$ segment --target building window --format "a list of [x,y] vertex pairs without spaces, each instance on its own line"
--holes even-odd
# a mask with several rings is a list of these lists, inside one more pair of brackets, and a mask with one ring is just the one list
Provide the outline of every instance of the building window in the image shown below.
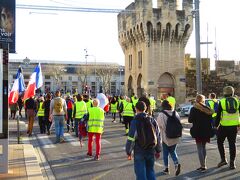
[[111,94],[114,95],[116,94],[116,82],[111,82]]
[[45,75],[45,79],[51,79],[50,75]]
[[72,76],[69,76],[68,78],[71,82],[72,80]]
[[132,68],[132,55],[129,55],[129,70],[133,69]]
[[141,68],[142,66],[142,51],[139,51],[138,54],[138,68]]

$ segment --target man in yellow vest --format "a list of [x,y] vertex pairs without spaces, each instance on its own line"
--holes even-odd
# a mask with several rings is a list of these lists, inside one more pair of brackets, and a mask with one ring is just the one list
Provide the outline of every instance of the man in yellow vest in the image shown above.
[[76,137],[82,138],[80,137],[79,137],[78,126],[81,120],[86,113],[87,115],[87,108],[86,104],[83,100],[83,96],[79,94],[77,96],[77,102],[74,103],[73,120],[74,118],[74,128]]
[[173,110],[174,110],[176,105],[176,101],[175,98],[170,94],[172,93],[168,93],[167,95],[167,99],[166,99],[170,104],[171,105]]
[[227,137],[227,139],[229,144],[230,158],[230,164],[229,168],[231,169],[235,169],[236,168],[235,164],[236,150],[236,144],[235,146],[237,134],[240,125],[239,114],[239,101],[238,99],[234,97],[234,88],[231,86],[225,86],[223,90],[224,98],[220,100],[219,104],[218,109],[215,125],[217,128],[217,139],[218,149],[220,154],[221,160],[217,167],[219,167],[223,166],[227,164],[227,161],[225,155],[224,142]]
[[210,93],[209,95],[209,99],[207,103],[205,104],[210,107],[210,110],[211,108],[214,112],[212,115],[212,125],[215,126],[214,123],[215,125],[216,115],[217,117],[218,104],[218,100],[216,98],[216,94],[214,93]]
[[47,133],[46,132],[45,124],[44,115],[44,110],[42,106],[44,101],[44,97],[42,95],[39,99],[38,108],[37,107],[38,111],[37,113],[40,130],[40,133],[43,134]]
[[154,115],[154,111],[156,108],[156,99],[155,101],[154,97],[149,94],[150,108],[150,113],[153,117]]
[[122,113],[123,118],[123,122],[125,125],[125,129],[126,133],[125,135],[127,136],[129,131],[131,122],[135,115],[135,109],[132,103],[131,104],[131,99],[128,97],[126,97],[126,101],[123,101],[122,106],[121,108],[120,106],[120,110]]
[[104,119],[105,119],[104,115],[104,111],[103,109],[99,107],[99,101],[98,99],[94,99],[93,102],[93,107],[88,110],[88,126],[88,150],[87,155],[91,157],[92,155],[93,137],[94,136],[95,136],[96,148],[96,154],[94,159],[97,160],[101,159],[100,158],[101,148],[101,136],[103,132],[104,128]]

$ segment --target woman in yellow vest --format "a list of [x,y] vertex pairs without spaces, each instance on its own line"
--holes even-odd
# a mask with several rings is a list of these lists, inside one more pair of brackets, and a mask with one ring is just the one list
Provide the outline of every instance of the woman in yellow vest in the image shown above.
[[38,121],[40,129],[40,133],[43,134],[47,133],[46,132],[45,124],[44,115],[44,110],[42,106],[44,101],[44,97],[40,97],[39,99],[38,108],[37,117],[38,115]]
[[229,168],[232,169],[236,169],[235,161],[236,155],[236,144],[235,146],[237,134],[240,124],[239,113],[240,109],[239,108],[239,101],[238,99],[234,97],[234,88],[231,86],[225,86],[223,90],[224,98],[220,100],[219,104],[218,109],[215,125],[217,128],[217,139],[218,149],[220,154],[221,160],[217,167],[221,167],[222,166],[227,165],[227,162],[225,154],[224,143],[225,139],[227,138],[229,144],[230,160],[230,164]]
[[101,159],[100,158],[101,148],[101,136],[103,132],[104,128],[104,118],[105,120],[104,114],[104,110],[99,107],[99,101],[98,99],[94,99],[93,102],[93,107],[88,110],[88,126],[88,150],[87,155],[91,157],[92,155],[93,137],[94,136],[95,136],[96,148],[96,154],[94,159],[97,160]]
[[135,115],[135,109],[132,103],[131,104],[131,99],[128,97],[127,97],[125,102],[124,100],[120,109],[122,113],[123,119],[123,123],[125,124],[125,128],[126,134],[124,135],[128,135],[129,130],[131,122]]
[[82,137],[79,137],[78,126],[79,123],[85,114],[87,114],[87,108],[86,104],[83,100],[83,96],[79,94],[77,96],[77,102],[74,103],[73,120],[74,118],[74,128],[76,137],[77,137],[81,138]]

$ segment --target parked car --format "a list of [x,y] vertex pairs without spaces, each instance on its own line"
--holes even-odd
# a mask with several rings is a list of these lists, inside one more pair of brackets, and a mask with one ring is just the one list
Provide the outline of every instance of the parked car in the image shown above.
[[[190,112],[190,111],[193,106],[192,104],[186,104],[181,106],[176,110],[179,112],[180,116],[189,116]],[[209,104],[208,101],[212,100],[210,99],[205,99],[205,104],[208,105]],[[218,101],[219,103],[219,99],[217,99]]]

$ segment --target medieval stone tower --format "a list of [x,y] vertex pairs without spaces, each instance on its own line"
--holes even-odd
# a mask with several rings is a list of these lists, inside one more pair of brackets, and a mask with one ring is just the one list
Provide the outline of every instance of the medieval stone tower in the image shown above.
[[186,91],[184,61],[185,47],[190,35],[192,31],[192,8],[193,4],[192,0],[181,0],[182,4],[180,4],[180,0],[157,0],[157,8],[153,8],[152,4],[152,0],[135,0],[135,2],[131,3],[125,10],[118,14],[118,30],[119,42],[125,55],[125,90],[126,94],[131,95],[133,92],[139,96],[144,92],[150,93],[159,99],[163,93],[172,93],[176,98],[178,103],[185,101]]

